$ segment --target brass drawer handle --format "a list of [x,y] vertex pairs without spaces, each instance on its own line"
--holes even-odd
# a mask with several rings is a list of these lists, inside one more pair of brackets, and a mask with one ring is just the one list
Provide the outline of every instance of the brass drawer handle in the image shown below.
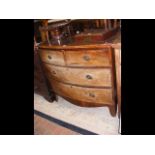
[[53,58],[49,55],[48,54],[48,59],[52,59]]
[[56,72],[54,71],[52,71],[52,74],[56,74]]
[[89,96],[94,98],[95,96],[95,94],[91,93],[89,93]]
[[91,75],[86,75],[86,78],[89,79],[93,79]]
[[91,60],[89,59],[91,58],[87,55],[83,56],[83,59],[87,61]]

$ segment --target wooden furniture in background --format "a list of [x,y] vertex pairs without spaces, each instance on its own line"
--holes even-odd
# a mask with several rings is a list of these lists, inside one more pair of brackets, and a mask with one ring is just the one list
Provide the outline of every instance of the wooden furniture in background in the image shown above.
[[43,37],[42,40],[43,42],[47,42],[50,46],[52,41],[52,44],[59,44],[57,45],[63,44],[60,42],[64,41],[68,41],[66,40],[70,39],[71,34],[69,26],[70,21],[68,20],[59,20],[61,21],[57,21],[57,22],[50,25],[48,25],[48,21],[45,21],[43,25],[45,26],[41,27],[40,26],[40,31],[42,35],[42,36],[46,36],[45,38]]

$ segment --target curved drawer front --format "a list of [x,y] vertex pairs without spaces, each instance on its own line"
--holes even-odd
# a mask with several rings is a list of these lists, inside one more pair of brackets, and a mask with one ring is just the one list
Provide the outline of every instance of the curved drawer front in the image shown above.
[[46,50],[41,50],[39,51],[41,58],[41,60],[44,62],[57,65],[65,65],[63,53],[60,51]]
[[112,86],[111,77],[111,69],[101,68],[96,68],[98,69],[92,68],[93,69],[75,68],[71,68],[55,66],[47,64],[45,64],[45,67],[48,72],[48,76],[57,80],[60,81],[67,83],[80,85],[89,86],[103,86],[110,87]]
[[111,65],[111,53],[110,49],[106,48],[107,49],[97,50],[89,50],[73,51],[66,51],[66,55],[67,63],[68,66],[83,66],[87,67],[98,66],[110,67]]
[[88,88],[73,86],[61,83],[54,80],[52,80],[52,86],[54,90],[58,95],[70,98],[71,99],[72,99],[85,102],[92,102],[102,104],[108,104],[112,105],[114,103],[112,99],[112,89],[102,89],[92,88]]

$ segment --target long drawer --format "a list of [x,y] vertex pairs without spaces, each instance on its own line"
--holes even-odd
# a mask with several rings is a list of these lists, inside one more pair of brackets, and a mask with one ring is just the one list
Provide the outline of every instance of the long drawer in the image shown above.
[[106,49],[96,50],[98,49],[94,50],[90,50],[86,49],[88,50],[66,51],[65,53],[68,67],[69,66],[83,66],[88,67],[97,66],[110,67],[112,66],[111,57],[111,52],[110,48],[104,48]]
[[61,96],[67,97],[76,100],[86,102],[92,102],[100,104],[107,104],[112,105],[114,104],[112,96],[112,89],[102,89],[81,87],[75,86],[64,84],[60,82],[54,81],[56,80],[51,80],[52,86],[55,92]]
[[112,86],[111,77],[111,69],[107,68],[76,68],[62,67],[46,64],[44,64],[47,71],[48,76],[49,78],[53,78],[59,81],[61,81],[67,83],[79,85],[90,86],[101,86],[110,87]]
[[47,50],[41,50],[39,51],[41,58],[41,60],[44,62],[56,65],[65,65],[65,63],[64,56],[62,51]]

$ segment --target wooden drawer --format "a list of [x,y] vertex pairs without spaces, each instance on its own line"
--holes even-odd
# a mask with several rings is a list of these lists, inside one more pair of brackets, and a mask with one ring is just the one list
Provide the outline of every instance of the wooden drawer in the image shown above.
[[86,68],[73,68],[63,67],[55,66],[47,64],[45,64],[46,69],[48,73],[48,76],[50,76],[50,78],[53,78],[60,81],[72,84],[82,85],[87,86],[103,86],[110,87],[112,86],[111,77],[111,69],[105,68],[90,68],[92,69]]
[[63,52],[59,51],[47,50],[39,50],[39,51],[41,58],[42,61],[48,63],[58,65],[65,65],[64,59]]
[[55,92],[59,95],[64,97],[68,97],[68,98],[85,102],[92,102],[100,104],[106,104],[113,105],[112,93],[112,89],[101,89],[93,88],[79,87],[65,84],[58,82],[54,80],[52,80],[52,86]]
[[104,48],[106,49],[98,50],[88,50],[72,51],[66,51],[66,55],[67,63],[68,66],[86,66],[84,67],[101,66],[108,67],[112,65],[111,60],[111,53],[110,48]]

